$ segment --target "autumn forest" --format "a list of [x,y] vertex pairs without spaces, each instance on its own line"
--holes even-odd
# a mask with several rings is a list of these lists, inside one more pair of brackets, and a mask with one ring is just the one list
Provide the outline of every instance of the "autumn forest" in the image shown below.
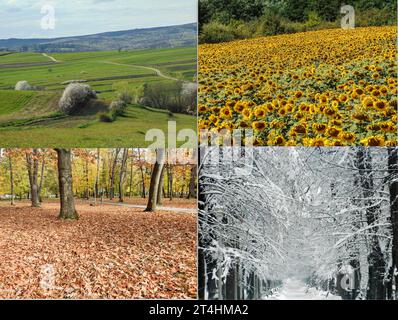
[[181,149],[176,150],[119,148],[110,149],[1,149],[0,166],[0,298],[7,298],[171,298],[194,298],[196,294],[196,175],[195,154],[193,150]]

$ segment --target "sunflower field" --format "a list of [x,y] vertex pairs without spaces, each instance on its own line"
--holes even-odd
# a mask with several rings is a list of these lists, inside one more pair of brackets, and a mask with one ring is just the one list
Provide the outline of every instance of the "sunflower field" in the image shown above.
[[397,73],[396,26],[358,28],[353,30],[333,29],[244,40],[218,44],[204,44],[199,47],[199,129],[207,129],[215,131],[238,129],[254,129],[253,145],[288,146],[397,146]]

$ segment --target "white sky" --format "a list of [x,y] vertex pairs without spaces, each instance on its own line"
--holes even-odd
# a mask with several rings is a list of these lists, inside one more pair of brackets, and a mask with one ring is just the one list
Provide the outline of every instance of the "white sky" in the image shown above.
[[[139,28],[176,25],[197,22],[197,0],[66,0],[0,0],[0,39],[17,38],[48,38],[90,34]],[[46,30],[41,28],[41,20],[46,14],[41,12],[42,7],[47,4],[53,5],[55,9],[55,28]]]

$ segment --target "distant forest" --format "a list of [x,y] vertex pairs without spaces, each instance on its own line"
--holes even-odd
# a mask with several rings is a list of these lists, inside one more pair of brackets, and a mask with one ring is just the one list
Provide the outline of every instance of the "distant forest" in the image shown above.
[[262,36],[339,27],[342,15],[340,9],[342,5],[350,5],[354,7],[357,27],[387,25],[395,25],[397,19],[396,0],[352,0],[348,1],[332,0],[199,0],[200,43],[208,43],[223,42],[238,39]]

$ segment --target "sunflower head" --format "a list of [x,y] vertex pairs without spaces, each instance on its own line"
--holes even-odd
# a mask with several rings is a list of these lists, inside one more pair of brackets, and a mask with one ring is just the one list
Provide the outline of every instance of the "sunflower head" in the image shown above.
[[250,126],[250,125],[247,121],[241,120],[239,123],[239,127],[242,128],[249,128]]
[[346,103],[349,99],[347,95],[345,94],[340,94],[339,97],[339,101],[343,103]]
[[326,130],[326,134],[331,137],[336,138],[338,137],[341,132],[341,129],[334,126],[332,127],[331,127]]
[[198,108],[198,112],[201,113],[205,113],[209,110],[208,109],[206,105],[199,105]]
[[326,146],[326,139],[322,137],[318,137],[320,138],[306,139],[304,139],[304,144],[305,146],[316,147],[322,147]]
[[374,100],[370,97],[366,97],[362,102],[363,107],[368,108],[372,108],[374,105]]
[[397,147],[398,145],[398,140],[389,140],[385,142],[385,146],[388,147]]
[[293,132],[299,134],[305,134],[307,133],[307,129],[305,125],[303,124],[299,124],[293,127]]
[[383,100],[378,100],[374,105],[376,109],[380,111],[384,111],[387,107],[387,102]]
[[266,123],[263,121],[254,121],[252,124],[252,126],[253,130],[257,132],[261,132],[264,131],[266,127]]
[[234,111],[238,113],[241,113],[243,110],[245,106],[244,103],[240,102],[237,102],[234,106]]
[[372,136],[365,139],[361,140],[361,143],[366,146],[371,147],[381,147],[385,145],[385,140],[383,136]]
[[228,119],[232,117],[232,109],[231,111],[230,107],[225,107],[220,110],[220,116],[226,119]]
[[246,119],[250,119],[252,116],[252,112],[251,108],[247,107],[245,107],[242,112],[243,117]]
[[325,115],[332,117],[336,115],[337,113],[336,109],[329,107],[325,107],[323,111]]
[[355,120],[359,121],[363,121],[370,122],[371,120],[370,116],[365,113],[361,112],[355,112],[351,117]]
[[299,90],[295,92],[294,95],[295,99],[299,99],[303,96],[303,92]]
[[340,138],[344,141],[352,143],[356,140],[356,137],[354,133],[348,132],[343,132],[340,134]]
[[254,115],[258,118],[264,118],[266,116],[267,112],[266,108],[262,106],[259,106],[254,109]]
[[318,134],[322,134],[326,131],[327,127],[325,124],[319,123],[315,123],[314,125],[313,123],[313,128]]

